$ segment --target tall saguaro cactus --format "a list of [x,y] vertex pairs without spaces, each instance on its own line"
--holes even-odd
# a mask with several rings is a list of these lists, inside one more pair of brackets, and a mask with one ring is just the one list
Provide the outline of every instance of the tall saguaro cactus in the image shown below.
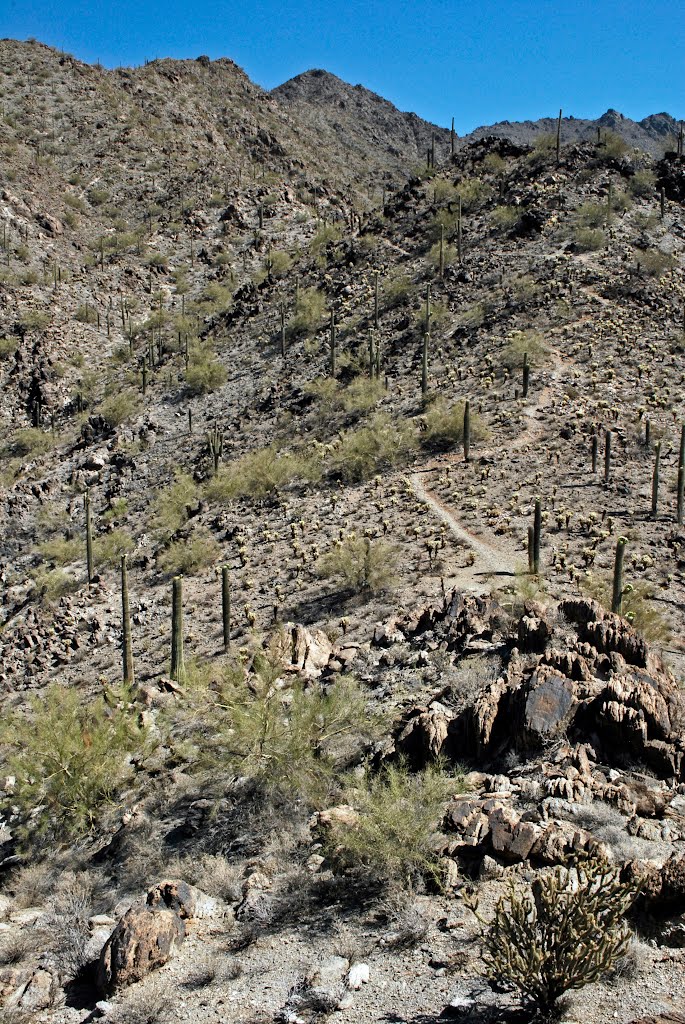
[[185,682],[186,674],[184,658],[183,635],[183,605],[182,576],[175,576],[172,582],[172,634],[171,657],[170,676],[172,680],[181,683]]
[[556,163],[558,167],[560,160],[560,154],[561,132],[562,113],[562,109],[560,109],[558,118],[557,123],[556,146]]
[[92,517],[90,491],[87,490],[84,497],[84,504],[86,524],[86,546],[87,572],[88,582],[91,583],[94,577],[94,561],[93,548]]
[[470,458],[470,403],[467,399],[464,404],[463,425],[463,442],[464,458],[467,463]]
[[330,368],[331,376],[335,378],[336,372],[336,330],[335,313],[332,309],[330,319]]
[[540,565],[541,529],[541,504],[540,499],[536,499],[534,512],[533,557],[533,571],[535,575],[539,575]]
[[121,589],[122,611],[122,653],[123,681],[126,686],[131,687],[134,683],[134,670],[132,650],[132,640],[129,601],[127,563],[127,556],[125,552],[121,557]]
[[227,652],[230,648],[231,616],[231,598],[230,585],[229,566],[225,564],[222,568],[222,614],[223,640],[224,648]]
[[677,486],[677,521],[678,525],[682,525],[684,512],[685,500],[685,423],[681,427],[681,434],[678,469]]
[[605,441],[605,484],[609,484],[611,473],[611,458],[612,436],[612,432],[607,430]]
[[657,519],[660,469],[661,445],[661,441],[658,441],[655,448],[655,455],[652,479],[652,495],[651,514],[653,519]]
[[625,537],[620,537],[617,542],[614,567],[612,598],[612,612],[616,614],[621,614],[624,589],[623,584],[623,567],[625,552],[627,541]]

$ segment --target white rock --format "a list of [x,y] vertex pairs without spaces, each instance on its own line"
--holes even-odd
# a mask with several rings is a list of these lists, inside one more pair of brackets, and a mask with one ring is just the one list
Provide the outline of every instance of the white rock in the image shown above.
[[363,984],[369,983],[369,966],[364,963],[355,963],[350,968],[347,979],[347,985],[350,990],[359,990]]

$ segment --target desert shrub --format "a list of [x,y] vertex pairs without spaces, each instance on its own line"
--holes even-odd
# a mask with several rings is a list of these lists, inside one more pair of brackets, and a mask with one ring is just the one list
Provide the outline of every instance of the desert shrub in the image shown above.
[[522,211],[520,207],[513,206],[499,205],[492,212],[490,216],[491,224],[495,230],[503,232],[511,230],[517,225],[520,219]]
[[480,301],[460,312],[457,317],[457,322],[459,326],[472,329],[482,326],[485,321],[487,313],[485,305]]
[[2,337],[0,340],[0,360],[8,359],[14,355],[18,347],[18,341],[16,338],[6,337]]
[[123,554],[130,553],[136,545],[130,535],[124,529],[114,529],[95,538],[93,546],[94,561],[97,565],[114,566],[119,565]]
[[[655,604],[653,591],[647,582],[639,582],[635,584],[629,583],[624,588],[622,603],[622,615],[650,643],[662,646],[670,641],[671,633],[663,615]],[[608,577],[590,575],[584,578],[584,590],[607,610],[611,610],[613,581]]]
[[207,282],[198,302],[198,306],[203,314],[209,314],[227,310],[231,304],[232,300],[232,294],[230,288],[217,282]]
[[628,188],[634,196],[641,197],[654,196],[656,192],[656,176],[653,171],[647,169],[643,169],[637,171],[629,181]]
[[12,435],[8,445],[8,450],[11,454],[22,457],[36,456],[50,451],[55,446],[55,441],[52,435],[38,428],[31,427],[18,430]]
[[168,538],[178,530],[188,518],[190,508],[198,501],[198,489],[191,475],[178,470],[174,475],[174,479],[171,485],[157,492],[154,502],[154,509],[152,521],[152,527],[158,537],[162,538]]
[[226,501],[238,497],[249,497],[261,499],[299,476],[309,476],[310,468],[309,460],[289,453],[281,453],[272,445],[245,455],[240,459],[221,467],[218,474],[207,484],[206,491],[207,497],[213,501]]
[[157,564],[161,570],[172,575],[192,575],[211,565],[217,561],[221,552],[220,546],[208,531],[203,529],[196,529],[189,538],[173,542],[157,557]]
[[19,809],[26,838],[46,834],[59,840],[85,834],[92,826],[105,804],[113,800],[133,774],[131,754],[142,751],[146,740],[145,732],[137,725],[137,713],[130,711],[124,693],[108,703],[102,697],[86,704],[79,690],[52,684],[39,696],[31,696],[28,713],[22,716],[16,713],[0,727],[0,748],[5,762],[17,780],[13,791],[3,799]]
[[588,203],[581,204],[574,212],[574,220],[576,224],[585,227],[598,227],[602,226],[606,223],[608,210],[607,205],[598,203]]
[[525,330],[512,333],[499,358],[501,365],[512,371],[516,370],[523,365],[524,355],[528,353],[528,363],[532,366],[539,366],[544,364],[550,353],[541,334],[533,330]]
[[74,317],[78,322],[89,324],[96,324],[98,318],[96,308],[92,305],[88,304],[84,304],[77,307]]
[[637,263],[639,271],[650,277],[659,277],[674,266],[676,262],[674,256],[670,254],[657,249],[641,251],[637,256]]
[[44,566],[40,566],[31,572],[31,576],[36,593],[44,604],[51,604],[67,594],[72,592],[78,588],[78,580],[60,568],[49,569]]
[[315,684],[306,688],[299,679],[290,686],[278,685],[283,673],[283,658],[289,650],[290,637],[276,635],[268,649],[255,653],[248,680],[240,663],[226,662],[222,680],[207,688],[199,687],[187,693],[184,704],[174,711],[170,728],[190,760],[201,770],[229,772],[234,771],[251,778],[267,789],[293,795],[297,794],[314,803],[326,798],[336,773],[358,747],[361,738],[375,730],[374,720],[367,712],[366,703],[356,682],[346,677],[325,688]]
[[99,412],[110,429],[114,429],[136,414],[139,408],[139,398],[137,394],[127,390],[122,390],[105,398],[99,408]]
[[492,187],[486,182],[478,178],[470,178],[457,183],[456,188],[457,193],[461,196],[463,213],[472,213],[479,209],[489,200],[493,193]]
[[414,775],[402,764],[390,764],[377,774],[367,773],[362,780],[350,779],[342,797],[342,802],[352,805],[357,818],[348,824],[335,823],[325,841],[324,850],[336,869],[363,868],[382,880],[394,882],[412,889],[420,879],[428,877],[439,882],[441,875],[440,859],[434,848],[434,836],[442,816],[445,802],[452,793],[464,791],[462,779],[447,776],[440,765],[433,765]]
[[39,332],[45,330],[50,322],[50,314],[44,310],[35,309],[25,311],[20,317],[18,321],[18,326],[21,333],[24,334],[32,332]]
[[385,389],[381,381],[363,376],[358,376],[346,387],[339,392],[339,397],[343,410],[348,413],[363,413],[368,412],[376,406],[385,393]]
[[327,246],[331,243],[339,240],[341,236],[340,228],[334,225],[324,225],[315,234],[310,243],[310,248],[313,254],[320,257]]
[[582,227],[579,226],[573,229],[572,236],[573,242],[577,251],[582,252],[588,252],[597,251],[605,247],[607,240],[604,231],[598,228]]
[[189,357],[189,364],[185,374],[185,382],[187,391],[192,395],[201,395],[209,393],[220,387],[226,382],[227,376],[226,369],[216,357],[208,346],[204,345],[191,346]]
[[380,303],[385,311],[399,307],[407,303],[413,294],[414,287],[409,276],[403,273],[395,273],[386,279],[382,284],[380,299]]
[[[447,448],[460,443],[463,439],[464,402],[460,402],[450,405],[444,400],[438,400],[428,408],[424,416],[425,430],[421,435],[421,443],[429,447]],[[470,434],[472,442],[482,440],[486,435],[486,431],[479,417],[471,410],[470,415]]]
[[623,919],[636,894],[631,886],[621,882],[619,869],[597,861],[590,861],[575,868],[557,867],[536,877],[528,891],[512,887],[510,893],[497,902],[493,919],[485,926],[483,938],[483,958],[488,978],[499,985],[505,982],[542,1013],[549,1013],[563,994],[597,980],[615,965],[627,950],[631,932]]
[[[443,248],[443,260],[445,268],[451,266],[457,261],[458,255],[457,248],[450,244],[444,243]],[[439,268],[440,264],[440,243],[438,240],[430,249],[428,255],[428,262],[435,268]]]
[[374,541],[363,537],[348,536],[338,542],[317,561],[316,570],[320,577],[340,581],[344,589],[357,593],[369,595],[387,590],[392,585],[397,565],[397,552],[395,546],[383,540]]
[[107,202],[109,198],[109,193],[106,189],[100,188],[91,188],[88,193],[88,199],[91,205],[96,206],[100,206]]
[[327,463],[328,468],[343,479],[352,482],[367,479],[383,468],[388,468],[403,460],[417,442],[410,426],[404,421],[398,421],[383,413],[377,413],[367,425],[345,432],[328,456]]
[[628,143],[618,133],[608,130],[603,133],[600,148],[600,156],[607,162],[617,160],[624,156],[628,153],[629,149]]
[[295,307],[293,315],[287,327],[287,333],[289,337],[295,338],[307,336],[316,332],[321,325],[326,313],[326,304],[325,295],[316,288],[307,288],[300,291]]
[[288,252],[281,250],[276,250],[271,252],[267,260],[268,269],[272,277],[277,278],[281,277],[286,274],[292,265],[292,258]]
[[39,544],[39,551],[43,559],[60,567],[71,564],[81,557],[85,549],[85,542],[81,541],[78,537],[67,539],[63,537],[56,537]]

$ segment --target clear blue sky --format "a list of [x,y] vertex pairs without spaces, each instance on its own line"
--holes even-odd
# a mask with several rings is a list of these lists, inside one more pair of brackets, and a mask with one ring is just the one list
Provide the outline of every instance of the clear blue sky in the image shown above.
[[156,57],[230,56],[258,83],[268,89],[305,70],[320,66],[355,84],[360,82],[406,109],[447,127],[453,115],[460,135],[481,124],[557,114],[559,108],[578,117],[597,117],[611,106],[636,119],[665,110],[677,117],[685,117],[683,66],[685,38],[685,5],[631,0],[470,0],[439,0],[382,2],[290,0],[206,0],[202,3],[173,0],[0,0],[0,36],[23,39],[34,37],[90,62],[98,60],[106,66],[135,65]]

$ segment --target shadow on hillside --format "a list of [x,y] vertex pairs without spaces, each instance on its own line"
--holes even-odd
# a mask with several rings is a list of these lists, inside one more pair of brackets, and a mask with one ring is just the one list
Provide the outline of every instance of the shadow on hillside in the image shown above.
[[539,1024],[543,1024],[542,1019],[531,1015],[530,1011],[519,1008],[506,1008],[484,1005],[476,1005],[469,1007],[455,1007],[447,1006],[437,1014],[427,1014],[421,1013],[411,1016],[400,1015],[391,1013],[380,1019],[387,1024],[442,1024],[449,1021],[459,1024],[532,1024],[535,1020]]

